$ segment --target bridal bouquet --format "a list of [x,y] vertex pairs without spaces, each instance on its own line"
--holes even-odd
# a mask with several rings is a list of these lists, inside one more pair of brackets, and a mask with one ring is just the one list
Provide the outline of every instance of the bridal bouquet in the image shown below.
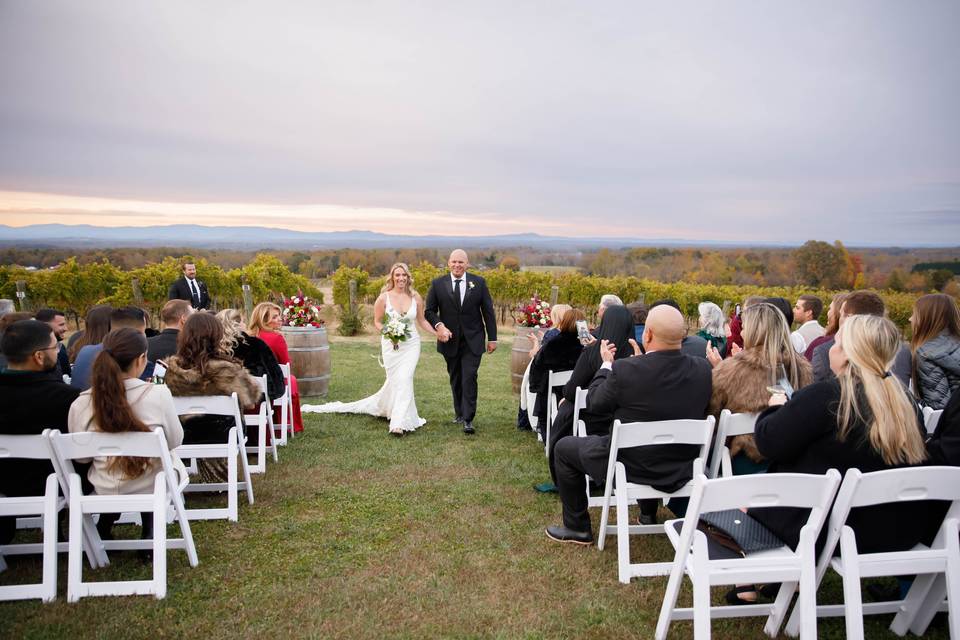
[[302,327],[322,327],[324,322],[320,315],[319,307],[309,298],[300,291],[297,294],[289,298],[284,298],[282,313],[283,324],[287,326]]
[[549,328],[552,324],[550,313],[550,307],[549,303],[543,301],[535,294],[526,305],[522,304],[518,305],[518,311],[515,317],[516,322],[519,326]]
[[382,335],[393,343],[393,348],[395,351],[399,349],[399,343],[406,340],[412,336],[412,329],[410,319],[394,314],[386,313],[382,320],[383,327],[381,331]]

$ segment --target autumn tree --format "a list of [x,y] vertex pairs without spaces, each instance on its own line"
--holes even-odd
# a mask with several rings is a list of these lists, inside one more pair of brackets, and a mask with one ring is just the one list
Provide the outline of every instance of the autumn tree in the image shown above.
[[834,289],[842,288],[849,285],[847,252],[842,245],[832,245],[826,242],[814,240],[810,240],[794,251],[792,255],[795,265],[797,282],[811,286]]

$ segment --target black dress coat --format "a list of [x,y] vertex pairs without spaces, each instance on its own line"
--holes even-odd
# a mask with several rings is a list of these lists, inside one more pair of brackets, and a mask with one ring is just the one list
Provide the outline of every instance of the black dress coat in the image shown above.
[[148,348],[147,352],[148,360],[153,362],[164,359],[176,354],[177,350],[177,342],[180,330],[167,328],[161,331],[158,335],[148,338]]
[[168,291],[168,300],[179,299],[189,301],[193,304],[195,309],[207,309],[210,305],[210,296],[206,285],[197,278],[195,281],[199,287],[199,293],[200,299],[198,304],[194,299],[190,287],[185,276],[181,276],[170,287]]
[[[546,417],[547,397],[549,378],[549,371],[567,371],[574,368],[583,349],[576,332],[560,333],[548,342],[544,343],[531,362],[529,381],[530,391],[537,393],[534,411],[539,420],[539,424],[543,423]],[[557,392],[558,401],[562,394]]]
[[258,378],[266,375],[269,398],[276,399],[283,395],[285,388],[283,373],[273,352],[267,344],[259,338],[242,333],[233,352],[233,356],[241,361],[244,367],[253,377]]
[[[840,383],[834,379],[815,383],[797,391],[785,406],[768,408],[758,417],[754,436],[759,453],[771,462],[767,472],[803,473],[821,475],[833,467],[843,475],[848,469],[856,468],[865,473],[892,468],[868,442],[865,423],[857,420],[843,442],[838,439],[837,411],[840,399]],[[854,509],[847,520],[854,530],[859,551],[866,553],[911,549],[923,536],[923,527],[907,525],[924,521],[922,516],[930,503],[917,502],[898,505],[890,504]],[[793,508],[758,508],[749,513],[794,549],[798,544],[800,530],[808,518],[809,510]],[[924,428],[918,411],[916,427],[923,434]],[[818,550],[826,537],[821,535]]]
[[481,356],[486,350],[486,341],[493,342],[497,341],[497,324],[492,299],[484,279],[471,273],[465,273],[465,291],[461,305],[455,300],[452,281],[449,272],[432,282],[425,303],[425,317],[435,328],[440,321],[453,333],[454,338],[446,342],[437,341],[437,351],[447,357],[452,357],[456,355],[461,337],[465,341],[468,348],[475,356]]

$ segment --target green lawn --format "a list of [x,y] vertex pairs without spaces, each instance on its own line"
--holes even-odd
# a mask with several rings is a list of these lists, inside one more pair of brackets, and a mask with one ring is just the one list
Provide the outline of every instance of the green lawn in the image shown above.
[[[548,478],[542,451],[531,434],[515,430],[516,401],[510,391],[508,342],[482,363],[477,436],[466,437],[454,426],[444,365],[430,342],[425,342],[416,385],[418,409],[428,423],[415,433],[399,439],[388,435],[386,422],[363,416],[306,416],[306,433],[280,451],[280,463],[270,465],[266,476],[255,476],[256,505],[241,502],[240,523],[198,522],[193,525],[201,565],[191,570],[182,551],[169,553],[168,596],[163,602],[146,597],[91,598],[67,605],[65,556],[61,556],[59,596],[55,603],[24,602],[0,604],[0,637],[221,638],[272,636],[367,638],[483,637],[489,638],[652,638],[666,578],[636,580],[628,586],[617,583],[615,543],[603,550],[562,545],[546,540],[542,528],[560,519],[559,499],[533,492],[532,485]],[[333,378],[329,399],[352,400],[372,393],[383,383],[373,339],[333,339]],[[761,618],[715,622],[714,638],[762,638]],[[673,556],[663,536],[646,536],[633,542],[634,557],[660,561]],[[147,569],[130,554],[118,554],[110,568],[96,572],[105,578],[147,576]],[[35,560],[12,559],[10,570],[0,576],[2,585],[33,578],[40,566]],[[885,630],[889,615],[867,623],[868,638],[894,637]],[[843,638],[842,619],[820,623],[820,637]],[[689,623],[675,623],[671,637],[686,638],[693,632]],[[836,582],[827,589],[827,597],[840,597]],[[940,629],[928,637],[946,637]]]

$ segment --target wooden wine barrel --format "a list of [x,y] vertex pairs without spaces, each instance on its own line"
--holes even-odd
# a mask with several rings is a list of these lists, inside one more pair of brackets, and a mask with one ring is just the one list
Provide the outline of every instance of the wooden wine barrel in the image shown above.
[[331,370],[331,363],[328,338],[326,328],[284,326],[280,329],[287,343],[291,364],[291,373],[297,378],[300,396],[327,396]]
[[511,377],[513,393],[519,395],[524,373],[530,361],[529,352],[532,344],[528,336],[538,330],[536,327],[529,327],[517,326],[511,353]]

